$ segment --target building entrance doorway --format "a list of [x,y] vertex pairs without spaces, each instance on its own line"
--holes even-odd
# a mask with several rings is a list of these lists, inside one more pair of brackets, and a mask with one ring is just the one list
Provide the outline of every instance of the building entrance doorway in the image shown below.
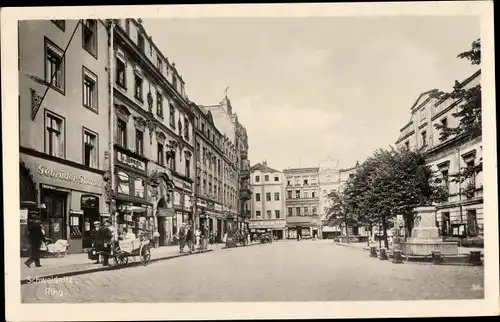
[[81,209],[83,212],[83,226],[81,230],[83,230],[82,243],[82,247],[84,250],[92,247],[92,231],[94,226],[94,222],[99,220],[99,198],[91,195],[85,195],[81,197]]
[[66,226],[67,218],[67,198],[68,194],[65,192],[47,189],[42,189],[41,199],[42,203],[46,205],[46,210],[41,212],[46,216],[42,216],[42,222],[49,224],[44,224],[45,232],[46,236],[54,242],[60,239],[67,239],[67,230]]

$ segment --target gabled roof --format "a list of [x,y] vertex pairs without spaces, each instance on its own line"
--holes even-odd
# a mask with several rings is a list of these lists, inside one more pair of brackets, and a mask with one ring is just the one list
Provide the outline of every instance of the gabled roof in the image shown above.
[[256,163],[258,164],[253,165],[250,169],[251,172],[258,171],[270,173],[281,172],[279,171],[274,169],[268,166],[261,163]]
[[411,109],[412,110],[418,106],[422,103],[426,101],[432,93],[438,92],[438,89],[434,89],[427,91],[420,94],[412,106]]

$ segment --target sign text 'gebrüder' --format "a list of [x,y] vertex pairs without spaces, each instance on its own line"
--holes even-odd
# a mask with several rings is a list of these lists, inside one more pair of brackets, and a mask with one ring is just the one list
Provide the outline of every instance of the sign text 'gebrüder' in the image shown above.
[[77,183],[85,185],[88,185],[100,188],[104,186],[104,182],[99,182],[87,179],[82,175],[79,176],[73,175],[69,172],[65,171],[55,170],[52,168],[47,168],[42,165],[38,165],[37,170],[40,175],[43,175],[57,179],[64,180],[70,182]]

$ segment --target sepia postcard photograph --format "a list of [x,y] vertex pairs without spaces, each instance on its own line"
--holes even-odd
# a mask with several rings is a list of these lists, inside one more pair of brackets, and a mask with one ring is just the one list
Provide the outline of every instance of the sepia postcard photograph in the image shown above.
[[50,321],[303,318],[485,316],[499,314],[498,210],[493,1],[432,2],[119,6],[1,8],[2,128],[6,298],[7,321]]

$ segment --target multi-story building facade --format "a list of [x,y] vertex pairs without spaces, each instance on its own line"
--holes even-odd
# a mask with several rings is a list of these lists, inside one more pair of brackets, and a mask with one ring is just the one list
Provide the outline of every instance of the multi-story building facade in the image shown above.
[[195,112],[195,139],[196,171],[195,190],[197,209],[201,222],[207,224],[210,232],[214,235],[216,241],[221,241],[225,232],[226,224],[226,215],[223,209],[233,208],[235,200],[229,197],[230,189],[235,190],[236,186],[235,180],[230,180],[229,173],[235,169],[234,163],[225,153],[228,147],[227,141],[215,125],[211,112],[204,107],[194,105],[193,109]]
[[284,174],[268,166],[266,160],[251,167],[250,172],[250,180],[252,191],[252,206],[251,204],[252,213],[250,221],[250,233],[254,234],[269,233],[274,237],[278,239],[283,239],[286,235],[285,190],[284,181]]
[[[473,177],[468,179],[461,183],[450,180],[450,176],[457,174],[463,169],[477,165],[482,158],[482,136],[471,139],[466,136],[453,136],[442,140],[438,129],[435,128],[436,123],[450,127],[455,127],[459,125],[459,119],[451,115],[459,110],[461,102],[449,97],[438,99],[431,95],[437,90],[432,90],[421,94],[411,108],[411,119],[400,131],[400,136],[396,142],[397,146],[415,149],[421,149],[425,153],[428,164],[435,173],[435,177],[440,178],[449,192],[449,197],[447,201],[437,205],[436,219],[441,235],[445,238],[452,238],[460,236],[479,236],[483,235],[484,224],[483,219],[483,185],[482,172]],[[459,88],[471,88],[480,83],[480,70],[459,84]]]
[[228,206],[224,206],[223,210],[226,214],[227,230],[232,230],[236,228],[248,228],[248,218],[250,215],[250,207],[249,202],[251,198],[251,190],[249,182],[248,140],[246,129],[239,123],[237,115],[233,111],[230,100],[226,97],[217,105],[203,106],[206,110],[211,112],[214,123],[223,136],[222,142],[224,155],[226,156],[224,167],[224,195],[228,201]]
[[174,243],[181,224],[195,221],[192,200],[194,196],[193,186],[195,171],[193,123],[194,115],[185,91],[185,85],[174,64],[169,62],[156,46],[143,27],[140,20],[130,19],[119,19],[112,22],[111,34],[113,38],[110,49],[111,57],[110,80],[112,84],[112,98],[110,116],[110,122],[114,132],[110,150],[113,154],[110,162],[114,176],[109,190],[112,201],[112,215],[118,227],[130,226],[135,227],[152,226],[159,235],[160,246]]
[[331,158],[327,158],[324,160],[320,161],[319,168],[319,192],[319,215],[322,223],[320,237],[325,239],[334,237],[340,234],[340,230],[338,226],[332,226],[326,224],[328,212],[331,206],[331,202],[328,196],[332,191],[339,191],[340,181],[340,171],[338,168],[338,161]]
[[291,239],[296,238],[298,233],[303,238],[315,237],[319,236],[319,230],[321,226],[321,220],[318,213],[319,203],[319,180],[318,176],[319,170],[318,166],[313,168],[303,168],[287,169],[283,171],[286,179],[286,184],[285,188],[286,192],[286,237]]
[[[53,240],[64,239],[69,240],[69,253],[82,252],[91,247],[91,230],[94,222],[109,212],[106,205],[105,182],[108,177],[105,173],[109,136],[108,110],[109,102],[108,79],[108,35],[106,23],[99,20],[35,20],[19,22],[19,109],[21,228],[25,227],[28,213],[40,216],[47,236]],[[20,247],[27,248],[25,239]]]

